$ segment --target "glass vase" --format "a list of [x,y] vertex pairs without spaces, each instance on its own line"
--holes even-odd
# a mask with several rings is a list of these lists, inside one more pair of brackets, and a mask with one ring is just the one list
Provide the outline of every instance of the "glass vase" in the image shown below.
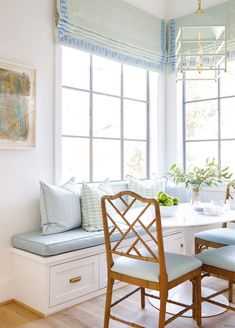
[[191,205],[194,207],[198,207],[200,205],[200,201],[201,191],[200,187],[194,186],[191,189]]

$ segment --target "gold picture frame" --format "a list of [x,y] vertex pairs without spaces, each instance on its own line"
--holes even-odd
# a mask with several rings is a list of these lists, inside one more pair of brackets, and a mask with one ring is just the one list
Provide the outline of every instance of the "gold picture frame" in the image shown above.
[[36,128],[35,124],[36,120],[36,70],[30,67],[5,61],[0,61],[0,148],[10,149],[11,148],[27,148],[35,148],[35,132]]

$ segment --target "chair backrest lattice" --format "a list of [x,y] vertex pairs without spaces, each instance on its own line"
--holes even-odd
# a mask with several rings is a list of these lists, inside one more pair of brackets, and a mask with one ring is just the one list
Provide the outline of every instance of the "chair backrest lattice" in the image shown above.
[[[158,202],[154,199],[150,198],[144,198],[134,192],[128,191],[122,191],[114,195],[107,195],[102,197],[101,201],[105,240],[108,267],[112,268],[113,260],[113,256],[122,256],[145,261],[159,263],[160,267],[160,272],[162,271],[166,273],[161,220],[159,206]],[[126,239],[130,237],[134,238],[131,245],[126,246]],[[118,233],[118,236],[115,242],[111,242],[113,234]],[[143,235],[147,236],[147,239],[151,241],[151,246],[146,242]],[[137,202],[139,206],[135,206]]]

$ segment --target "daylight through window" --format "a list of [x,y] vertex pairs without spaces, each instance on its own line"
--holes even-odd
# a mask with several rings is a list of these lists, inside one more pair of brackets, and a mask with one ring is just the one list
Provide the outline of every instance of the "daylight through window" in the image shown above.
[[235,61],[228,64],[228,73],[223,73],[217,81],[184,81],[183,84],[184,144],[184,157],[186,170],[198,165],[202,165],[206,158],[215,158],[220,167],[224,167],[229,166],[231,170],[235,173],[235,164],[234,155],[232,150],[235,149],[235,131],[234,127],[235,117]]
[[154,89],[156,81],[157,73],[149,72],[144,69],[126,65],[101,57],[67,47],[62,47],[62,175],[63,181],[75,175],[79,181],[99,181],[109,178],[113,180],[123,180],[128,173],[138,178],[147,178],[149,174],[149,107],[150,90]]

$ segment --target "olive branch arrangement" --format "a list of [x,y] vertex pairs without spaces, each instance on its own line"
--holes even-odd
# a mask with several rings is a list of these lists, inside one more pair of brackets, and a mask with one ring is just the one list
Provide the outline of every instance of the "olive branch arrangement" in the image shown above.
[[214,159],[210,161],[207,157],[206,162],[204,167],[195,167],[187,173],[175,163],[170,167],[170,171],[167,174],[167,176],[173,178],[175,184],[183,183],[186,187],[191,186],[193,191],[199,192],[203,186],[216,186],[220,183],[225,182],[230,182],[233,174],[229,172],[229,167],[223,168],[225,169],[220,169],[218,165],[216,164]]

